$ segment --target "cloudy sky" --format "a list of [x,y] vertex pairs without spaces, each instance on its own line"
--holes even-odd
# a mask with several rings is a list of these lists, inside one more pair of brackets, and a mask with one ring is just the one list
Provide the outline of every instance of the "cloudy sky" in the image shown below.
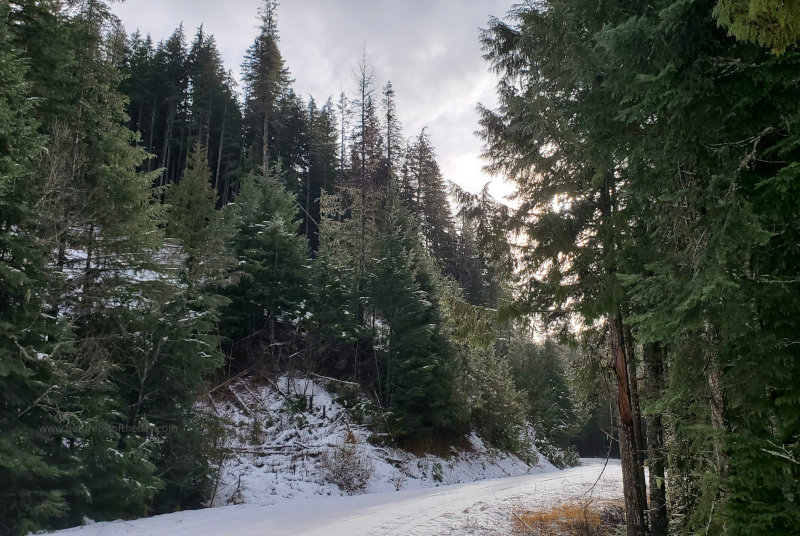
[[[398,109],[405,136],[413,136],[426,126],[436,148],[445,177],[474,192],[491,180],[491,191],[498,197],[510,193],[511,185],[482,172],[481,141],[473,134],[477,127],[476,103],[494,106],[496,99],[494,93],[495,80],[481,56],[478,28],[485,27],[490,16],[504,17],[514,0],[283,0],[278,8],[281,51],[294,79],[294,90],[305,97],[312,95],[320,103],[342,91],[351,94],[356,86],[353,73],[364,46],[375,71],[378,89],[390,79],[397,94]],[[226,64],[238,76],[244,52],[257,34],[257,15],[261,0],[127,0],[113,7],[129,32],[138,28],[142,33],[150,33],[156,41],[167,37],[181,21],[190,40],[199,24],[215,37]]]

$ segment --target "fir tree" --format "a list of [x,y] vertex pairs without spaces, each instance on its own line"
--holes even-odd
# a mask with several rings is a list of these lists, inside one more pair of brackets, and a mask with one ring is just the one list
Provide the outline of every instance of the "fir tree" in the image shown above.
[[285,67],[278,45],[277,18],[277,9],[278,3],[274,0],[265,0],[260,17],[260,34],[248,50],[243,65],[246,98],[245,107],[245,136],[251,152],[252,165],[261,165],[265,173],[269,166],[271,139],[273,127],[271,123],[275,118],[277,104],[288,88],[288,71]]
[[234,232],[231,242],[232,255],[237,263],[230,276],[237,280],[220,292],[232,302],[222,310],[221,329],[224,336],[233,341],[259,333],[271,342],[275,342],[277,322],[301,316],[300,307],[306,295],[306,242],[297,232],[297,210],[295,197],[286,191],[275,176],[264,176],[250,174],[245,180],[238,196],[229,208]]
[[0,428],[5,431],[0,438],[0,474],[3,484],[0,494],[0,531],[4,534],[24,534],[64,515],[67,505],[57,481],[65,467],[53,461],[48,427],[59,427],[58,402],[60,398],[58,364],[51,358],[52,344],[45,342],[49,330],[41,314],[46,286],[45,264],[46,250],[36,236],[35,206],[40,186],[35,178],[36,158],[45,141],[38,133],[29,85],[25,80],[26,66],[10,35],[9,4],[0,4],[0,304],[0,388],[3,402],[0,406]]
[[411,161],[410,165],[412,178],[416,186],[415,201],[415,209],[420,222],[425,243],[442,267],[446,269],[448,273],[452,273],[455,251],[454,229],[446,187],[429,138],[423,129],[410,149],[408,156]]
[[216,192],[211,185],[206,152],[198,141],[190,152],[182,179],[178,184],[171,187],[165,198],[167,204],[168,234],[178,240],[186,256],[187,279],[191,285],[198,282],[203,261],[208,256],[211,236],[218,214],[215,209],[216,201]]
[[415,240],[413,220],[396,204],[389,209],[386,223],[387,227],[379,242],[380,259],[375,267],[371,288],[371,302],[387,327],[385,349],[382,353],[383,385],[382,392],[388,406],[396,415],[392,432],[395,437],[429,438],[433,436],[444,436],[462,431],[465,418],[463,405],[458,403],[454,388],[455,370],[454,354],[443,331],[443,322],[436,295],[436,274]]

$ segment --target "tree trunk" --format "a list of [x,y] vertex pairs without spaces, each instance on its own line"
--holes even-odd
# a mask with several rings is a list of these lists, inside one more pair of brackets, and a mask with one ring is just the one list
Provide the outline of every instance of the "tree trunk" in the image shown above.
[[643,511],[647,512],[647,487],[644,470],[644,462],[646,455],[646,442],[643,431],[641,410],[637,374],[637,360],[635,354],[635,345],[630,326],[624,326],[625,334],[625,345],[627,357],[627,362],[632,413],[634,421],[634,435],[636,443],[636,465],[638,469],[638,480],[640,488],[640,497]]
[[310,214],[310,195],[311,175],[310,168],[306,168],[306,180],[305,213],[304,217],[305,221],[305,232],[306,240],[309,241],[310,239],[310,222],[311,218]]
[[710,407],[711,423],[715,432],[713,444],[714,452],[714,464],[716,473],[720,476],[727,474],[727,461],[721,437],[722,433],[727,430],[726,409],[726,402],[721,380],[721,372],[715,349],[715,339],[712,328],[707,328],[705,336],[707,347],[707,359],[706,370]]
[[225,123],[227,112],[227,102],[226,100],[223,110],[220,132],[219,142],[216,166],[216,171],[214,177],[214,190],[219,194],[219,190],[221,166],[223,151],[225,127]]
[[263,154],[261,155],[262,163],[264,167],[264,175],[266,176],[269,171],[269,114],[265,109],[264,113],[264,117],[262,127],[263,132],[264,130],[264,135],[261,141],[261,150]]
[[634,418],[631,400],[625,344],[624,330],[621,315],[617,314],[608,318],[610,341],[611,367],[615,373],[617,388],[617,403],[620,419],[619,437],[626,518],[627,536],[644,536],[646,532],[646,525],[642,505],[645,501],[641,494],[641,487],[639,481],[639,469],[637,465],[636,446]]
[[169,112],[167,122],[165,126],[164,140],[163,143],[162,155],[160,164],[165,170],[161,177],[160,185],[163,186],[168,183],[169,179],[168,175],[169,173],[169,156],[171,144],[170,141],[172,134],[172,127],[174,119],[174,105],[172,105]]
[[[648,416],[647,439],[649,457],[648,461],[650,494],[650,503],[648,515],[651,536],[666,536],[668,532],[668,521],[666,499],[666,491],[664,437],[662,417],[660,413],[654,413]],[[657,401],[661,396],[664,388],[664,349],[659,343],[651,343],[644,345],[643,354],[645,373],[644,391],[649,402]]]
[[[148,140],[148,154],[152,154],[153,150],[154,137],[155,125],[156,107],[156,103],[154,99],[150,121],[149,133]],[[149,157],[147,163],[147,171],[152,171],[155,157]]]

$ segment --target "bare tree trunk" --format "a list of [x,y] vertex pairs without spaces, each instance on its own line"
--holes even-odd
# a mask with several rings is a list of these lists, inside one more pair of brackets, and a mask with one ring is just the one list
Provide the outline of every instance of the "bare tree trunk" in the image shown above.
[[[666,536],[668,532],[668,521],[666,499],[666,491],[664,437],[662,417],[660,413],[654,413],[648,417],[647,440],[649,456],[648,460],[650,495],[650,504],[648,515],[651,536]],[[664,348],[658,343],[644,344],[643,355],[645,374],[644,391],[648,400],[652,402],[661,397],[664,387]]]
[[223,154],[223,150],[225,127],[225,123],[227,112],[227,102],[226,100],[223,110],[220,133],[218,151],[216,166],[216,170],[214,178],[214,187],[215,191],[219,194],[219,186],[221,167],[221,163]]
[[714,345],[714,335],[711,328],[707,328],[705,338],[708,345],[706,371],[710,405],[711,422],[715,433],[713,444],[714,452],[714,464],[717,475],[724,476],[727,472],[727,462],[720,436],[723,431],[727,430],[726,409],[726,402],[721,380],[721,373]]
[[306,186],[305,213],[304,217],[305,221],[305,231],[306,241],[310,240],[310,225],[311,221],[310,210],[310,184],[311,176],[310,169],[306,169]]
[[635,353],[635,346],[634,341],[630,327],[625,325],[625,344],[626,350],[632,413],[634,421],[634,433],[636,444],[636,465],[638,469],[638,480],[640,488],[640,498],[642,501],[642,509],[647,513],[647,490],[644,469],[644,462],[646,454],[646,442],[643,431],[641,410],[637,374],[637,361]]
[[269,115],[265,109],[264,114],[264,118],[262,122],[262,129],[264,132],[264,139],[261,140],[261,151],[264,153],[261,158],[262,160],[262,164],[264,167],[264,176],[269,172]]
[[165,172],[162,174],[160,184],[162,186],[166,184],[169,180],[168,173],[169,175],[169,165],[170,141],[172,134],[172,127],[174,119],[174,103],[169,112],[167,122],[165,128],[164,140],[163,145],[161,161],[161,167],[165,168]]
[[[152,111],[150,121],[150,127],[148,143],[148,154],[152,154],[153,150],[154,134],[155,127],[156,105],[155,99],[152,106]],[[147,171],[151,171],[153,168],[154,158],[148,158]]]
[[617,314],[608,318],[610,342],[611,366],[615,373],[617,388],[617,405],[620,417],[619,441],[620,447],[626,518],[627,536],[644,536],[646,532],[646,525],[642,505],[645,501],[641,496],[641,487],[639,481],[639,469],[637,465],[635,430],[633,411],[630,394],[628,368],[625,347],[624,330],[621,315]]

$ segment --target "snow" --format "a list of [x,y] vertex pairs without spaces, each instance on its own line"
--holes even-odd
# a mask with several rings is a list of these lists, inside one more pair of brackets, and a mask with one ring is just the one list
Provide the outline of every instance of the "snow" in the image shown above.
[[566,500],[618,500],[621,494],[621,472],[619,462],[611,460],[603,472],[603,460],[585,460],[582,466],[564,470],[553,470],[539,474],[488,480],[436,488],[344,497],[329,497],[297,500],[287,504],[266,506],[242,505],[174,513],[129,522],[121,521],[98,523],[54,533],[60,536],[134,536],[157,535],[184,536],[249,536],[315,536],[403,535],[408,536],[508,534],[514,507],[531,509],[550,505]]
[[[225,535],[293,536],[300,535],[352,536],[365,535],[484,535],[509,534],[513,508],[531,509],[568,500],[620,499],[622,486],[619,462],[610,461],[604,470],[604,460],[582,460],[583,466],[560,471],[545,461],[530,466],[514,455],[489,448],[474,434],[468,438],[468,449],[454,450],[448,458],[429,455],[418,457],[398,449],[374,446],[367,442],[368,428],[355,422],[352,414],[324,387],[332,383],[321,377],[314,378],[285,376],[272,380],[231,382],[204,403],[229,421],[228,446],[236,454],[223,463],[211,508],[173,513],[139,520],[94,523],[53,533],[66,536]],[[320,459],[348,438],[375,469],[363,494],[350,496],[326,478]],[[311,407],[297,409],[302,394]]]
[[[222,466],[220,481],[211,505],[242,504],[269,505],[300,497],[347,495],[335,484],[329,482],[319,460],[324,453],[346,442],[347,438],[355,439],[357,451],[375,469],[364,492],[375,493],[433,487],[487,479],[539,473],[554,468],[540,455],[538,465],[529,465],[515,455],[487,447],[477,435],[469,435],[467,450],[453,450],[448,458],[430,455],[418,457],[400,449],[373,446],[367,441],[371,433],[366,426],[355,423],[351,414],[325,387],[322,379],[284,376],[260,386],[248,381],[233,382],[213,403],[214,410],[231,422],[228,445],[236,454]],[[311,407],[302,412],[296,409],[301,395]]]

